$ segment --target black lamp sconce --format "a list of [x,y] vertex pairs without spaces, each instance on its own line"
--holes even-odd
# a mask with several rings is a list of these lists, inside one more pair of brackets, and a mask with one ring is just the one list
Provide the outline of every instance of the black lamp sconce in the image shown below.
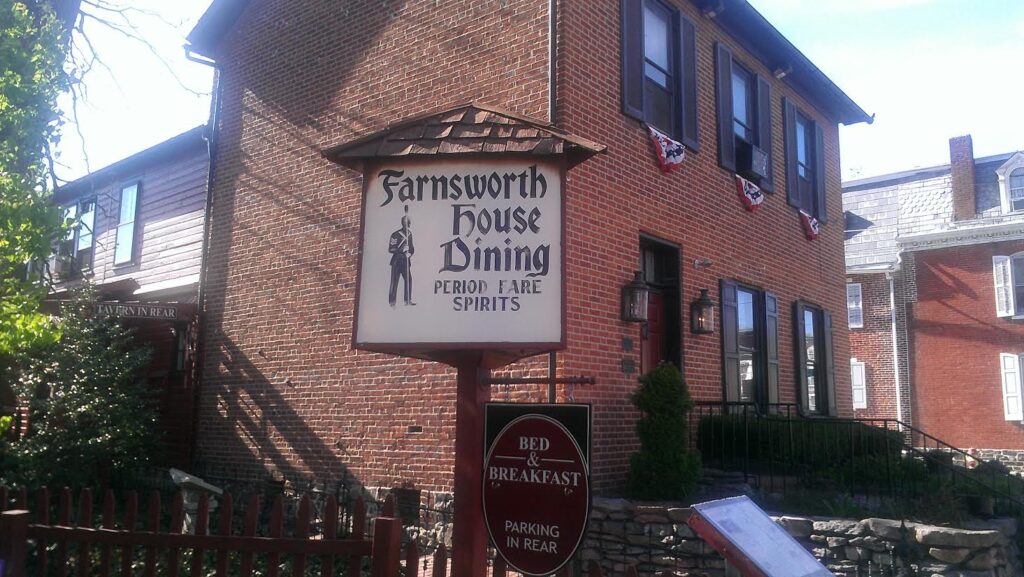
[[695,334],[710,334],[714,333],[715,319],[715,304],[708,294],[708,289],[700,289],[700,296],[690,304],[691,322],[691,332]]
[[635,271],[633,280],[622,287],[621,298],[621,317],[623,321],[645,323],[648,319],[648,302],[649,288],[647,284],[643,279],[643,273],[640,271]]

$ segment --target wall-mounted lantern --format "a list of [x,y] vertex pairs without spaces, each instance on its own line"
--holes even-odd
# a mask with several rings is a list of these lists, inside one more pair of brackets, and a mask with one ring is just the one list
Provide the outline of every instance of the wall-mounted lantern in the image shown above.
[[690,308],[691,318],[691,332],[695,334],[710,334],[714,332],[715,319],[714,316],[715,304],[709,296],[708,289],[700,289],[700,294],[699,298],[693,301]]
[[622,287],[622,296],[621,300],[622,310],[622,320],[629,322],[646,322],[648,319],[648,302],[649,288],[647,284],[643,279],[643,273],[640,271],[635,271],[635,278],[629,283]]

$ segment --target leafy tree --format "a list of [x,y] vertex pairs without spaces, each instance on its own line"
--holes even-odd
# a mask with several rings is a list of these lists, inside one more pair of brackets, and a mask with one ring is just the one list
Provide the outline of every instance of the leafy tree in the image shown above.
[[670,363],[662,363],[640,378],[640,387],[632,394],[631,401],[643,414],[637,423],[637,433],[642,448],[632,456],[627,489],[631,497],[648,500],[679,500],[692,492],[700,475],[700,456],[687,450],[687,415],[693,404],[680,371]]
[[57,211],[49,201],[46,161],[50,144],[57,139],[60,127],[57,97],[68,85],[62,68],[66,57],[66,29],[46,1],[0,1],[0,399],[9,404],[10,399],[3,399],[3,383],[10,380],[10,370],[14,356],[28,349],[54,342],[58,336],[57,329],[39,309],[39,303],[46,293],[45,288],[26,279],[25,264],[31,261],[44,262],[51,251],[51,244],[60,233],[61,224]]
[[58,342],[36,353],[22,370],[18,390],[21,399],[30,399],[29,435],[8,445],[6,463],[0,463],[0,474],[9,483],[32,486],[44,484],[73,486],[119,484],[148,464],[156,446],[157,414],[152,393],[140,378],[149,361],[150,352],[137,346],[133,340],[132,332],[111,318],[94,314],[95,292],[87,288],[71,300],[62,311],[62,336]]

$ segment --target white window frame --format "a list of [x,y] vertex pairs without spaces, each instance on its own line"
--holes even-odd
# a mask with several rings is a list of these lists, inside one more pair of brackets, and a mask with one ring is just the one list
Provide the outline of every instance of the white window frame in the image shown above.
[[1000,353],[1000,367],[1001,385],[1004,413],[1004,419],[1008,421],[1024,421],[1024,393],[1022,393],[1024,382],[1022,382],[1021,367],[1024,354],[1016,353]]
[[[857,360],[856,358],[851,358],[851,382],[853,409],[867,409],[867,383],[866,364]],[[857,375],[859,371],[860,377],[860,383],[857,382]],[[858,390],[861,394],[861,400],[858,402]]]
[[997,172],[1000,194],[1000,201],[1002,213],[1009,214],[1014,212],[1020,213],[1024,211],[1012,211],[1011,208],[1009,184],[1009,177],[1012,172],[1018,169],[1024,169],[1024,152],[1017,152],[995,171]]
[[1024,303],[1016,303],[1016,283],[1022,279],[1014,279],[1013,268],[1013,260],[1024,259],[1024,252],[1019,252],[1011,255],[997,255],[992,257],[993,263],[993,276],[996,312],[996,317],[1008,317],[1016,319],[1024,319]]
[[[139,203],[141,184],[138,180],[123,184],[120,188],[120,193],[118,201],[118,220],[115,230],[114,265],[117,266],[134,264],[136,259],[137,222],[139,213]],[[124,220],[126,215],[122,214],[122,205],[125,199],[125,192],[130,189],[134,189],[134,211],[128,216],[132,220]],[[127,254],[127,259],[118,259],[119,249],[124,243],[128,243]]]
[[[864,327],[864,319],[863,292],[861,283],[846,283],[847,293],[848,325],[852,329]],[[856,294],[856,306],[851,302],[852,292]],[[857,315],[855,318],[855,312]]]

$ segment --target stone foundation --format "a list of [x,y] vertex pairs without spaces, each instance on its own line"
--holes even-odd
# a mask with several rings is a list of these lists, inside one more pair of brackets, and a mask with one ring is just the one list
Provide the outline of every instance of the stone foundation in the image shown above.
[[[932,577],[1009,577],[1022,574],[1018,549],[1016,544],[1017,522],[1011,519],[972,522],[964,529],[909,523],[903,528],[900,521],[876,518],[859,520],[783,516],[773,518],[839,577],[854,577],[859,565],[863,570],[893,565],[893,552],[905,548],[911,561],[918,569],[918,575]],[[622,574],[629,565],[635,565],[641,575],[660,573],[667,570],[677,575],[704,575],[716,577],[725,575],[725,562],[714,550],[692,532],[686,524],[691,509],[661,505],[637,504],[621,499],[594,498],[590,529],[579,554],[584,561],[597,560],[608,574]]]
[[996,461],[1007,467],[1012,474],[1019,476],[1024,475],[1024,450],[1002,449],[973,449],[972,453],[980,463],[988,461]]

